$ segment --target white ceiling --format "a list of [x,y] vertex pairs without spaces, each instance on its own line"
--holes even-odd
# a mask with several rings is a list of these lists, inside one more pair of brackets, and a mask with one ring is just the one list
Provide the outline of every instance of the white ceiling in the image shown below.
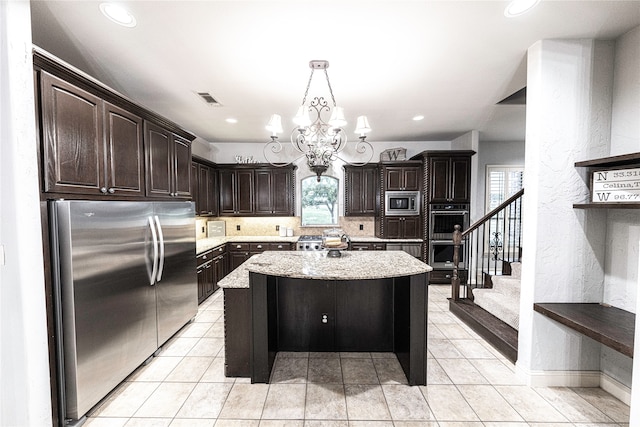
[[[302,99],[309,76],[308,62],[313,59],[330,60],[329,76],[337,103],[345,108],[350,133],[358,115],[368,115],[372,130],[369,141],[448,141],[471,130],[478,130],[482,141],[511,141],[524,139],[525,106],[495,104],[526,85],[526,50],[538,40],[549,38],[583,38],[614,39],[640,24],[640,1],[543,1],[527,14],[516,18],[503,17],[506,1],[285,0],[281,1],[118,1],[137,17],[136,28],[121,27],[106,19],[99,10],[99,1],[31,1],[34,43],[84,71],[138,103],[166,117],[209,142],[265,142],[270,138],[265,126],[272,112],[282,114],[285,130]],[[315,72],[310,96],[327,95],[323,73]],[[208,92],[223,105],[208,107],[194,92]],[[239,120],[235,125],[224,122],[230,116]],[[426,117],[418,122],[411,120],[416,113]]]

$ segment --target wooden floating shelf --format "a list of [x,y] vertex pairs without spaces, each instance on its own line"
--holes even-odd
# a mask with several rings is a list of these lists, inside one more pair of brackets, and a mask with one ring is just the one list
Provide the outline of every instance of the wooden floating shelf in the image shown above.
[[573,208],[580,209],[592,209],[596,208],[605,209],[640,209],[640,203],[617,203],[611,202],[613,203],[589,203],[573,204]]
[[629,357],[633,358],[635,323],[635,314],[626,311],[618,308],[603,305],[596,303],[536,303],[533,310],[544,315],[601,343]]
[[577,162],[575,164],[576,167],[611,167],[633,165],[640,164],[640,152],[638,153],[634,153],[589,160]]

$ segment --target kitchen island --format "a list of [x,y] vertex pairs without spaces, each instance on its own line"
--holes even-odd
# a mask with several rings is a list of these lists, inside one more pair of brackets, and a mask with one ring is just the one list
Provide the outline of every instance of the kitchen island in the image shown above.
[[277,351],[306,351],[395,352],[410,385],[426,385],[426,344],[428,277],[431,267],[402,251],[344,252],[340,258],[328,258],[325,251],[263,252],[252,257],[218,284],[224,289],[225,320],[225,375],[251,377],[252,382],[268,382]]

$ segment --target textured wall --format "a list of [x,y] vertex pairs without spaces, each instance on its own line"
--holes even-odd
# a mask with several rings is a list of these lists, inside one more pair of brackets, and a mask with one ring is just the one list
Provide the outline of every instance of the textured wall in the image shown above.
[[611,99],[609,95],[612,77],[613,44],[584,40],[543,40],[530,47],[528,56],[527,119],[525,158],[525,181],[523,271],[518,366],[526,372],[546,371],[599,370],[599,345],[588,339],[532,311],[533,302],[599,302],[602,298],[605,232],[603,212],[573,210],[572,204],[586,200],[588,191],[583,175],[573,166],[576,161],[607,155]]

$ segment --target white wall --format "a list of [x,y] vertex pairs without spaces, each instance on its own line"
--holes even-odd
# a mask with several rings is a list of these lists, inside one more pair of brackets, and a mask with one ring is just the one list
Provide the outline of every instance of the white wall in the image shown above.
[[[267,162],[264,155],[264,148],[269,137],[265,137],[265,143],[231,143],[227,142],[219,143],[208,143],[203,140],[196,140],[194,146],[194,153],[209,160],[219,163],[236,163],[235,156],[239,155],[244,157],[251,156],[259,162]],[[407,148],[407,159],[426,150],[451,150],[451,141],[386,142],[382,142],[371,140],[374,151],[371,162],[377,163],[381,152],[391,148]],[[363,158],[355,155],[353,147],[357,140],[349,140],[348,145],[344,151],[344,158],[351,161],[359,161]],[[281,138],[282,142],[285,147],[286,161],[292,160],[300,155],[290,148],[290,144],[286,138]]]
[[605,238],[604,213],[599,210],[574,210],[572,204],[587,200],[588,190],[583,173],[574,167],[574,162],[609,155],[608,136],[611,113],[610,89],[613,77],[613,43],[588,40],[543,40],[533,45],[528,51],[528,70],[525,161],[525,181],[526,195],[524,202],[522,292],[520,310],[518,369],[527,374],[531,384],[562,385],[598,385],[599,375],[574,376],[575,372],[598,372],[600,367],[600,346],[594,341],[532,311],[535,302],[598,302],[602,301]]
[[[640,27],[637,27],[616,40],[614,67],[611,132],[610,155],[616,155],[640,152]],[[639,280],[638,269],[640,238],[640,213],[636,210],[608,210],[607,215],[607,251],[605,256],[603,302],[631,312],[636,313]],[[601,354],[601,370],[604,374],[627,387],[631,387],[632,383],[633,359],[603,346]]]
[[[613,88],[611,140],[610,155],[616,155],[640,152],[640,26],[636,28],[616,40],[614,83]],[[637,262],[639,249],[638,244],[640,237],[640,216],[637,210],[612,210],[608,212],[607,231],[607,253],[605,261],[605,283],[603,301],[631,312],[636,311],[637,287],[638,279]]]
[[0,426],[51,426],[51,401],[49,375],[43,264],[40,227],[36,133],[35,129],[31,43],[30,3],[25,1],[0,1],[0,171],[0,243],[5,255],[0,257]]

